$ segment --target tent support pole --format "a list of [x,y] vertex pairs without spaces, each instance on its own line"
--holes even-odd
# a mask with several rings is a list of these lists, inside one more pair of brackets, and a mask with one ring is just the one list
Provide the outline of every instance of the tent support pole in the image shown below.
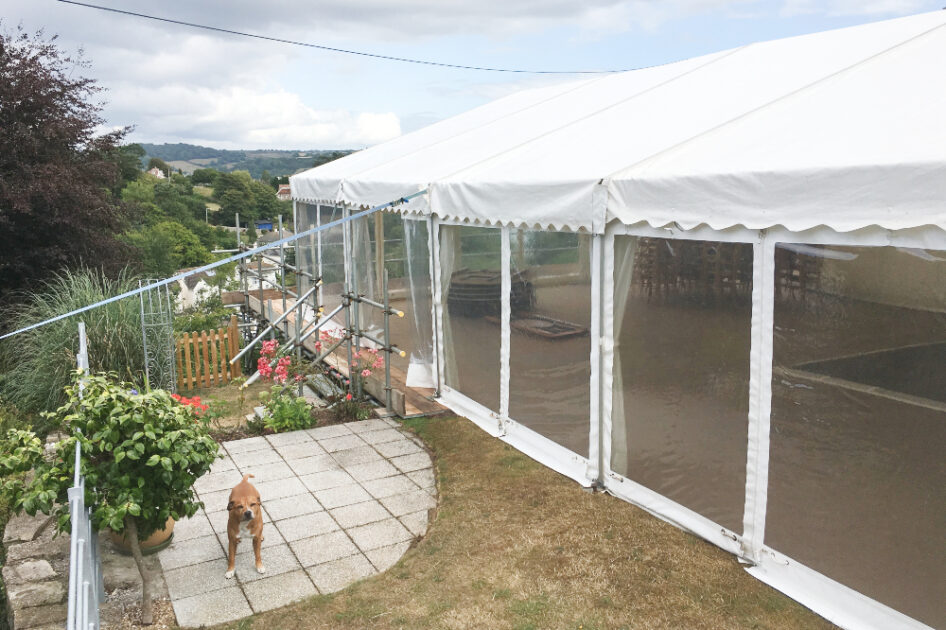
[[510,238],[511,229],[507,226],[502,226],[501,231],[501,307],[500,392],[498,428],[500,436],[505,435],[507,422],[509,418],[510,382],[511,310],[511,274],[512,260]]
[[595,483],[600,489],[604,487],[605,455],[605,445],[604,398],[605,394],[604,381],[604,372],[612,368],[604,364],[602,349],[605,342],[604,311],[603,306],[604,292],[610,288],[610,284],[605,279],[607,267],[604,262],[605,248],[612,247],[614,242],[613,235],[607,238],[599,234],[592,234],[590,253],[591,260],[591,308],[592,312],[591,351],[592,380],[593,388],[591,395],[591,422],[597,429],[596,439],[589,446],[589,455],[597,470],[593,472]]
[[744,534],[741,546],[741,557],[754,563],[759,563],[764,538],[767,502],[771,398],[774,299],[775,295],[775,272],[774,267],[775,239],[766,236],[765,231],[760,231],[758,241],[754,244],[749,400],[746,476],[746,490],[744,508]]
[[433,344],[435,354],[436,388],[435,397],[441,398],[444,378],[444,356],[442,290],[442,273],[440,265],[440,221],[432,215],[429,220],[429,236],[430,242],[432,297]]

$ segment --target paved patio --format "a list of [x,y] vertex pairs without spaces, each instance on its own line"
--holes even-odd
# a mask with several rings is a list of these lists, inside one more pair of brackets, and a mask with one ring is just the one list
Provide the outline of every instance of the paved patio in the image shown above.
[[[174,543],[158,554],[179,626],[188,627],[216,624],[276,608],[310,596],[338,591],[352,582],[386,570],[397,562],[414,538],[427,532],[428,510],[436,506],[436,488],[431,459],[419,441],[401,430],[393,419],[376,419],[223,443],[224,456],[194,486],[205,507],[192,518],[176,523]],[[231,488],[248,472],[256,476],[252,481],[260,492],[264,511],[263,575],[256,572],[250,540],[239,543],[234,580],[225,579],[228,517],[226,506]]]

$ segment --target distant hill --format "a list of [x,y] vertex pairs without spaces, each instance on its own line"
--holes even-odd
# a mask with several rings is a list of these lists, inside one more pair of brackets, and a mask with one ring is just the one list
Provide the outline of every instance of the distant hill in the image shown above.
[[224,172],[239,170],[248,170],[251,176],[258,179],[265,170],[272,176],[290,175],[336,159],[352,152],[351,150],[317,150],[297,151],[275,150],[225,150],[183,143],[169,144],[156,144],[140,143],[146,153],[143,159],[143,165],[152,157],[160,158],[172,167],[188,174],[199,168],[210,168]]

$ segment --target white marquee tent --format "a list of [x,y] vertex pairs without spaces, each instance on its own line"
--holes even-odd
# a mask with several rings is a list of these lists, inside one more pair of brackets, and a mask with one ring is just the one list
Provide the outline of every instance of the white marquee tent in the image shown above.
[[[411,373],[440,391],[444,403],[546,465],[584,484],[595,484],[740,556],[752,574],[846,628],[919,628],[946,625],[946,260],[946,10],[830,32],[760,43],[663,66],[524,91],[290,178],[298,228],[426,190],[399,209],[404,221],[399,257],[413,313]],[[357,223],[348,235],[325,233],[300,251],[303,264],[328,275],[334,246],[369,255],[370,229]],[[376,291],[376,266],[349,272]]]

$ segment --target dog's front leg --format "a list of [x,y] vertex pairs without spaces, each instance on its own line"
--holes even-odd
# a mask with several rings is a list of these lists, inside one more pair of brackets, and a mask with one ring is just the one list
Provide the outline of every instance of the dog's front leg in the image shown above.
[[235,559],[237,547],[240,538],[231,535],[229,538],[228,561],[228,567],[224,578],[232,579],[235,572]]
[[262,535],[258,535],[253,537],[253,546],[255,557],[255,561],[257,572],[261,574],[265,573],[265,569],[262,563],[261,556],[261,544],[263,539]]

